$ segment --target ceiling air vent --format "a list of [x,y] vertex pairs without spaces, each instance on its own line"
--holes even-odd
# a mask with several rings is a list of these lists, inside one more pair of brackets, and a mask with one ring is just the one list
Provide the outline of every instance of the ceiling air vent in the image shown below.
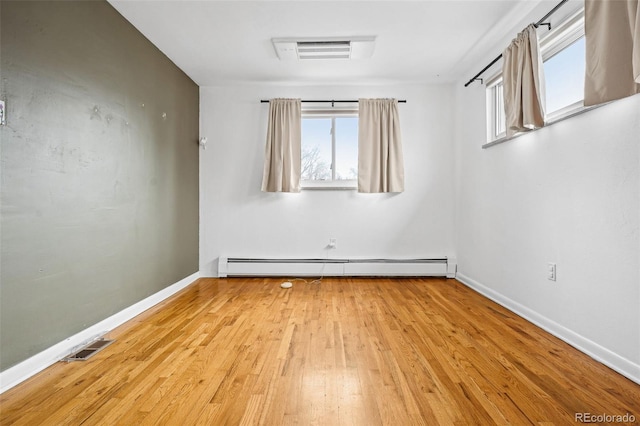
[[316,42],[310,41],[299,41],[297,44],[298,59],[350,59],[351,53],[351,45],[350,41],[320,41]]
[[374,47],[375,37],[345,37],[341,38],[311,38],[297,39],[287,38],[271,39],[275,50],[280,60],[291,60],[296,59],[300,60],[319,59],[361,59],[371,57],[373,53]]

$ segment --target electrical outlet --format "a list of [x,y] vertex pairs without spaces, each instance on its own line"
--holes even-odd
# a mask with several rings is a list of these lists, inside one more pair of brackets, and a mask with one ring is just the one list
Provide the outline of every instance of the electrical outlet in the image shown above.
[[332,249],[338,248],[337,247],[337,239],[335,238],[330,238],[329,241],[328,247]]
[[548,272],[547,276],[548,280],[555,281],[556,281],[556,264],[554,263],[548,263]]

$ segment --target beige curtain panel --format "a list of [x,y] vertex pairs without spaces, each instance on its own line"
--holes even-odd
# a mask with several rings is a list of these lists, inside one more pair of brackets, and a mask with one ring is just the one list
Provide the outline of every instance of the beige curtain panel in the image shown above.
[[358,191],[367,193],[404,192],[404,170],[398,104],[396,99],[359,99],[359,110],[358,163]]
[[640,10],[638,0],[585,0],[585,28],[586,54],[585,93],[584,102],[585,106],[595,105],[640,93]]
[[543,127],[545,112],[543,63],[538,44],[538,40],[535,26],[531,24],[521,32],[503,52],[503,90],[507,138],[518,132],[524,132]]
[[301,99],[272,99],[269,103],[269,117],[266,142],[262,190],[266,192],[300,192],[301,158]]

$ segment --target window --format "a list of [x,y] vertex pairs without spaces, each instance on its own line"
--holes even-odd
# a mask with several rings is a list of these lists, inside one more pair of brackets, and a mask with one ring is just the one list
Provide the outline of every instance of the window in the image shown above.
[[551,120],[565,113],[582,107],[584,95],[585,57],[585,40],[583,34],[579,39],[575,40],[558,52],[544,61],[544,68],[546,91],[546,110],[547,118]]
[[357,184],[358,150],[358,118],[356,110],[327,111],[322,110],[318,111],[303,111],[302,120],[301,174],[302,188],[356,188]]
[[504,108],[503,87],[502,77],[500,75],[487,83],[487,111],[489,112],[488,123],[488,141],[492,141],[497,140],[506,136],[506,124]]
[[[583,109],[585,62],[584,12],[580,11],[540,38],[540,46],[543,62],[545,82],[546,122],[551,123],[575,113]],[[506,137],[502,77],[500,73],[487,80],[487,139],[489,143]]]

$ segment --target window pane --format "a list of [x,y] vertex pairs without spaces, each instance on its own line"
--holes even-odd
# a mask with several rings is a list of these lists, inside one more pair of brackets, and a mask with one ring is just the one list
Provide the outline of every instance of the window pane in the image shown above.
[[332,155],[331,140],[331,118],[302,118],[301,175],[302,180],[326,180],[331,179],[331,159]]
[[547,114],[552,113],[583,99],[584,95],[585,51],[585,43],[584,36],[557,54],[545,61],[544,67],[546,90],[546,104]]
[[336,117],[336,171],[335,180],[357,179],[358,153],[358,117]]
[[506,132],[506,121],[505,117],[504,106],[503,83],[500,83],[495,86],[495,125],[495,133],[494,137],[497,137],[502,134]]

